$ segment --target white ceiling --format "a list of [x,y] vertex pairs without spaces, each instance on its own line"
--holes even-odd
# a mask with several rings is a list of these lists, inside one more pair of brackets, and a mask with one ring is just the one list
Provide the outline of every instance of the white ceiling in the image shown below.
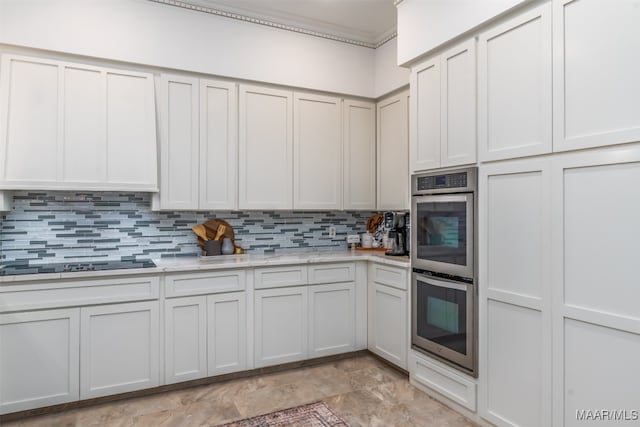
[[396,8],[393,0],[183,0],[184,2],[217,10],[264,20],[333,36],[357,41],[369,45],[376,45],[395,33],[396,27]]

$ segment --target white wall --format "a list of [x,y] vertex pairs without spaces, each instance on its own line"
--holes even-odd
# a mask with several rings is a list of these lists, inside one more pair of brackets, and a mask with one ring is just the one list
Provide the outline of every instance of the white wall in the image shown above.
[[397,66],[397,44],[398,38],[396,37],[383,45],[376,49],[375,56],[375,62],[374,79],[375,87],[374,91],[376,99],[392,91],[408,84],[410,72],[408,68],[404,68]]
[[406,64],[427,52],[516,6],[531,0],[404,0],[398,6],[398,51],[397,64]]
[[374,80],[375,50],[297,33],[220,17],[209,14],[141,0],[0,0],[0,43],[177,69],[373,98],[377,94]]

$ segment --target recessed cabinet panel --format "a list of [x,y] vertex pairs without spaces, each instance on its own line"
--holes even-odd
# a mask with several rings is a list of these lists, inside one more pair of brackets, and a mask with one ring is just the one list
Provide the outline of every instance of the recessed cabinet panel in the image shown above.
[[368,349],[373,352],[403,369],[407,369],[408,327],[408,317],[407,292],[375,283],[369,283],[368,314],[369,319],[368,324],[369,330]]
[[344,283],[309,286],[309,357],[318,357],[353,351],[355,347],[355,283]]
[[438,56],[416,67],[411,74],[411,116],[410,120],[411,132],[411,172],[440,167],[441,149],[441,100],[440,57]]
[[480,160],[487,161],[548,153],[552,151],[551,108],[551,76],[552,72],[551,31],[551,4],[547,3],[481,34],[479,39],[478,72],[478,137]]
[[625,0],[606,2],[595,0],[561,0],[553,2],[554,74],[554,151],[560,151],[631,142],[640,140],[640,70],[640,63],[637,59],[637,54],[640,50],[640,8],[635,0]]
[[344,183],[343,206],[344,210],[373,210],[376,206],[376,161],[375,104],[345,99],[343,105],[343,150],[344,156],[343,179]]
[[246,358],[247,318],[245,292],[213,295],[207,297],[208,314],[207,319],[208,351],[208,372],[209,376],[224,374],[244,370],[247,366]]
[[62,144],[58,93],[60,89],[58,67],[56,63],[34,59],[3,56],[2,67],[2,135],[0,135],[0,172],[4,172],[0,178],[9,182],[31,181],[42,182],[55,182],[58,178],[58,144]]
[[207,324],[206,297],[191,297],[187,298],[169,299],[165,301],[165,310],[164,314],[165,324],[164,334],[165,338],[165,382],[168,384],[205,377],[207,373]]
[[292,92],[264,87],[240,85],[239,115],[239,208],[244,209],[293,209],[293,182],[292,132],[293,126]]
[[341,100],[338,98],[299,93],[294,93],[294,209],[340,209],[342,205],[342,151],[341,128]]

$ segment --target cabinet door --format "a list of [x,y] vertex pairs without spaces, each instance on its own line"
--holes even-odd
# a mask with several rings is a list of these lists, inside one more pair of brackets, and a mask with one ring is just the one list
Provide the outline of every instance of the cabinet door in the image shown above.
[[292,198],[293,192],[292,131],[293,133],[292,92],[263,87],[240,85],[239,113],[239,209],[292,209],[293,205]]
[[198,209],[198,152],[199,148],[198,133],[198,125],[199,121],[198,112],[198,79],[184,76],[178,76],[163,74],[160,78],[159,98],[160,102],[160,139],[161,167],[160,172],[161,178],[160,199],[161,209]]
[[488,30],[480,35],[478,51],[478,137],[480,161],[487,161],[550,153],[552,149],[551,75],[552,71],[551,32],[551,4],[547,3]]
[[370,282],[369,289],[369,320],[368,324],[369,344],[369,350],[392,363],[407,370],[407,349],[408,345],[407,338],[408,333],[407,316],[407,292]]
[[165,311],[164,315],[165,323],[164,333],[165,339],[165,382],[168,384],[205,377],[207,373],[207,350],[206,341],[207,337],[206,306],[206,297],[200,296],[165,300]]
[[299,93],[294,93],[294,174],[293,184],[294,192],[293,209],[329,209],[336,210],[342,208],[342,151],[341,128],[341,102],[339,98]]
[[343,150],[344,156],[343,179],[344,184],[343,205],[344,210],[374,210],[376,206],[376,170],[375,111],[375,104],[351,100],[344,100],[343,107]]
[[79,399],[79,309],[53,310],[0,315],[0,414],[8,413],[73,401]]
[[445,167],[476,163],[476,69],[475,38],[471,39],[441,54],[441,115],[441,166]]
[[200,185],[199,208],[208,210],[219,209],[225,209],[229,210],[237,208],[237,175],[238,153],[237,126],[237,88],[235,83],[221,81],[200,79]]
[[404,92],[381,102],[377,104],[377,133],[378,137],[377,144],[377,206],[379,210],[409,209],[408,135],[408,92]]
[[159,385],[159,313],[157,301],[87,307],[81,308],[81,331],[80,370],[81,374],[80,397],[84,399],[97,397],[148,388]]
[[411,173],[440,167],[441,155],[441,126],[440,111],[441,107],[440,96],[441,87],[440,76],[440,56],[432,58],[412,69],[410,77],[411,103],[410,111],[411,141]]
[[352,282],[335,284],[315,285],[309,287],[309,357],[319,357],[348,352],[355,350],[355,284]]
[[246,357],[247,324],[246,297],[244,292],[213,295],[207,297],[208,363],[208,375],[212,376],[245,370],[247,366]]
[[553,48],[554,54],[553,71],[554,151],[560,151],[639,141],[640,137],[640,64],[637,54],[640,50],[640,8],[635,0],[625,0],[606,2],[595,0],[559,0],[553,2]]
[[254,326],[255,352],[255,368],[306,359],[308,354],[307,329],[308,319],[307,308],[307,287],[296,287],[269,289],[260,289],[255,291],[255,322]]

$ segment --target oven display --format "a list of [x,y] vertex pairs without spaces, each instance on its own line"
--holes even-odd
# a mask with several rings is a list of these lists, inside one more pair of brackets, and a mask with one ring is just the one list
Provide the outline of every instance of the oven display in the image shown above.
[[463,188],[467,187],[468,183],[467,172],[457,173],[443,175],[418,177],[416,190],[421,191],[439,189],[446,189]]

